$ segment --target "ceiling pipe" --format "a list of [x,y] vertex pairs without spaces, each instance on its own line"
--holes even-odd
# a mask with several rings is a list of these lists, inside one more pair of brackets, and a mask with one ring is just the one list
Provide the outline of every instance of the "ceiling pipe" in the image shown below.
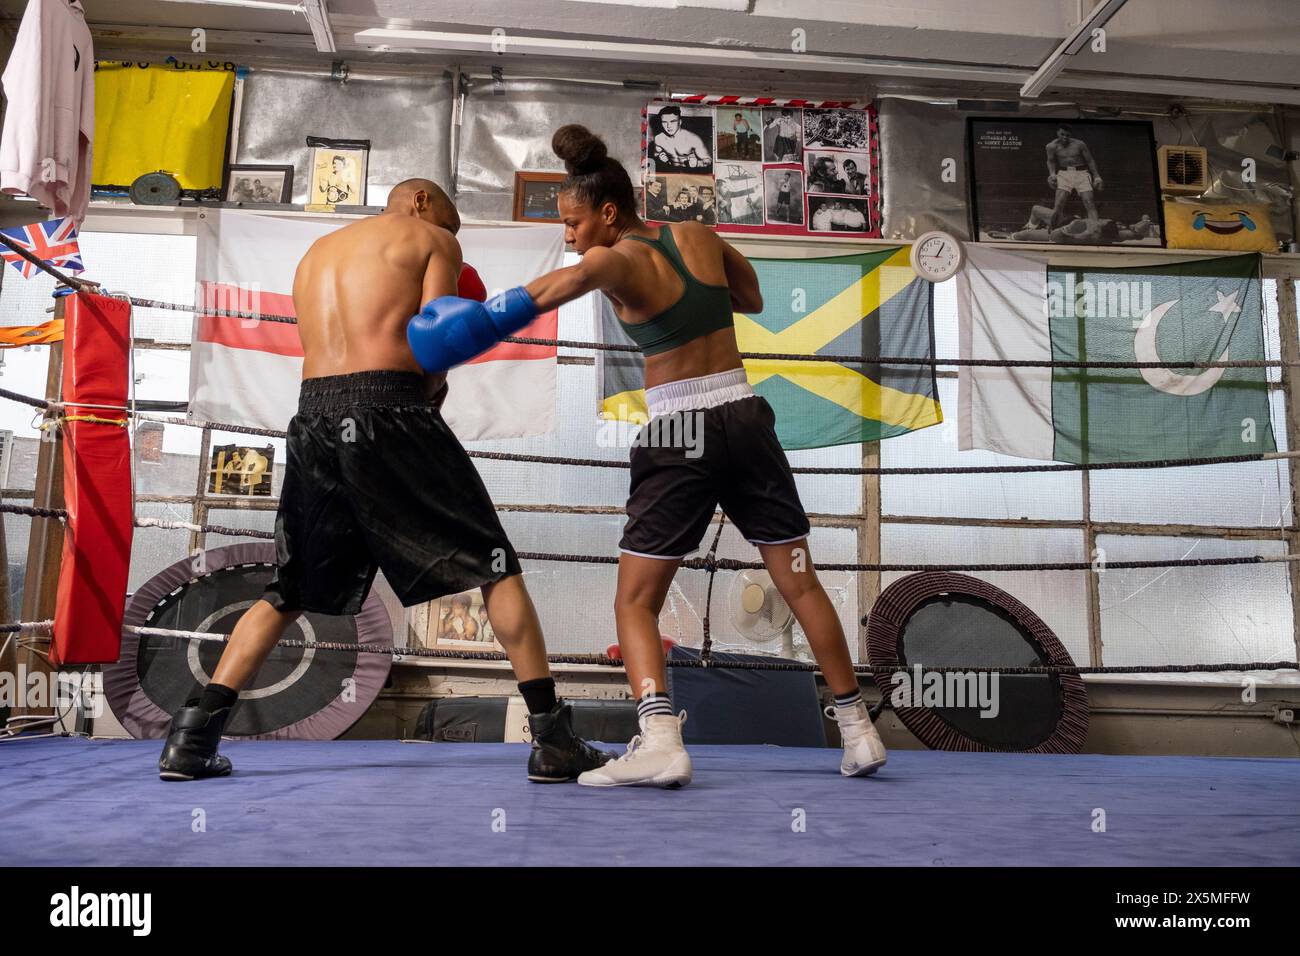
[[289,2],[273,0],[162,0],[162,2],[177,3],[204,6],[211,5],[236,7],[252,9],[261,9],[295,13],[300,12],[303,6],[302,0],[293,0]]
[[1091,11],[1040,66],[1021,87],[1020,94],[1023,98],[1036,98],[1049,87],[1057,76],[1069,63],[1069,58],[1074,56],[1091,40],[1093,31],[1104,26],[1128,0],[1104,0]]
[[325,0],[302,0],[302,10],[309,24],[317,50],[320,52],[337,53],[337,46],[325,4]]

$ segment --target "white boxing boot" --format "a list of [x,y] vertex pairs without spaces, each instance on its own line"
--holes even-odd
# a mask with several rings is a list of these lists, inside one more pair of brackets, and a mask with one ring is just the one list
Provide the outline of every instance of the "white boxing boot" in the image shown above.
[[865,701],[859,700],[852,705],[845,707],[834,705],[826,709],[827,716],[833,716],[838,724],[843,744],[843,753],[840,772],[846,776],[864,776],[872,774],[886,763],[886,749],[870,717]]
[[642,733],[631,740],[624,755],[599,767],[582,773],[578,778],[578,784],[594,787],[653,786],[674,789],[689,783],[692,775],[692,764],[682,742],[681,729],[687,714],[683,710],[679,715],[653,714],[646,717],[640,722]]

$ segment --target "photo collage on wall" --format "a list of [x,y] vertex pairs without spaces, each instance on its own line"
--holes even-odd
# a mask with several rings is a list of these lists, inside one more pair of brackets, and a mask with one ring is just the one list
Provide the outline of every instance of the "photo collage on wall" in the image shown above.
[[644,218],[651,222],[697,221],[731,232],[868,237],[879,237],[879,181],[874,112],[868,107],[805,101],[741,100],[721,96],[712,102],[652,101],[644,111],[643,134],[645,143]]

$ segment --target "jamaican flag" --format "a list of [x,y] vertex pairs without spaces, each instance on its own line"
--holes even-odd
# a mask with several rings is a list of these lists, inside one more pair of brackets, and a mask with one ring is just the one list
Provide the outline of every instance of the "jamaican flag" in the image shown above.
[[[844,256],[804,259],[752,259],[764,297],[764,312],[734,317],[741,352],[861,357],[844,363],[754,358],[745,362],[750,384],[774,407],[781,446],[787,449],[803,449],[879,440],[942,422],[933,366],[880,364],[878,357],[934,357],[932,284],[917,277],[909,265],[907,246]],[[600,415],[604,418],[645,422],[643,361],[638,353],[602,352],[599,363]],[[607,300],[601,297],[597,326],[605,343],[630,343]]]

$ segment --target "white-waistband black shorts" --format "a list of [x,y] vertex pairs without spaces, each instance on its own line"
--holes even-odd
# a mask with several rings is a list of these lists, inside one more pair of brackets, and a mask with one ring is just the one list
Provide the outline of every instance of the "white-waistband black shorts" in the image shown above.
[[696,550],[718,505],[748,541],[755,544],[783,544],[806,538],[810,529],[787,458],[776,436],[774,411],[762,396],[751,396],[715,407],[656,416],[644,428],[631,452],[631,482],[627,511],[628,518],[619,547],[625,554],[668,559],[684,558]]

